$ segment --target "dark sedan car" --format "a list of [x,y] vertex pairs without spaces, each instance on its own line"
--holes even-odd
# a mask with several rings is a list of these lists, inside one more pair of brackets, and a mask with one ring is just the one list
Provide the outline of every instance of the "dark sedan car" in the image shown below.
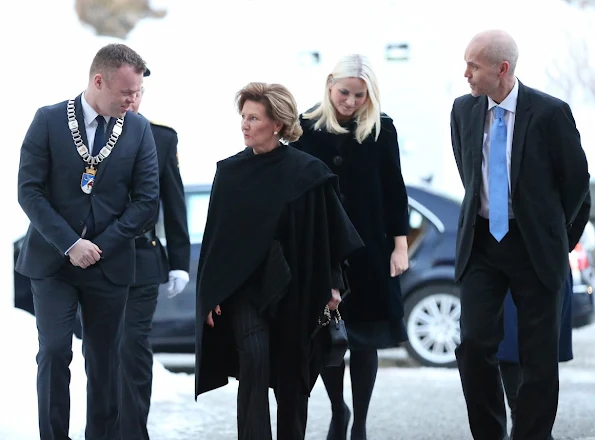
[[[410,269],[401,276],[401,285],[405,301],[408,329],[414,338],[407,348],[414,357],[426,365],[443,365],[448,355],[436,355],[431,347],[426,347],[428,335],[435,338],[433,344],[437,351],[442,343],[450,350],[450,346],[458,343],[459,333],[458,329],[459,309],[458,289],[454,283],[454,251],[459,205],[457,201],[419,187],[409,186],[410,232],[408,239],[410,259]],[[187,186],[186,193],[192,246],[190,282],[185,291],[173,300],[167,300],[165,291],[160,292],[159,302],[153,323],[152,341],[157,352],[191,353],[194,348],[195,282],[203,230],[206,218],[210,190],[210,186]],[[451,318],[447,321],[441,320],[433,331],[440,334],[422,335],[419,329],[426,312],[434,304],[441,310],[448,308]],[[158,236],[162,234],[158,226]]]
[[[459,288],[454,282],[454,265],[455,243],[460,205],[459,201],[424,187],[408,186],[410,232],[408,236],[410,267],[400,278],[405,307],[405,318],[410,340],[404,345],[409,354],[423,365],[432,366],[452,367],[456,365],[454,350],[460,341],[459,326],[460,311]],[[184,291],[173,299],[168,299],[164,285],[160,290],[159,301],[153,322],[151,340],[155,352],[190,353],[194,352],[195,334],[195,288],[197,267],[210,196],[210,185],[189,185],[185,187],[191,245],[190,281]],[[593,316],[593,297],[590,279],[592,263],[585,266],[584,259],[575,275],[575,292],[573,304],[573,321],[576,326],[590,323]],[[33,313],[30,288],[27,279],[15,273],[15,305]],[[157,234],[165,243],[161,221],[157,226]],[[20,248],[20,241],[15,244],[15,258]]]

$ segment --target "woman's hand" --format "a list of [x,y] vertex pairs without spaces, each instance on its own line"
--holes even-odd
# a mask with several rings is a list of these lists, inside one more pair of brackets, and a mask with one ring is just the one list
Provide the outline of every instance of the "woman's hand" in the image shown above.
[[390,258],[390,276],[395,277],[400,275],[407,270],[409,266],[408,257],[408,247],[407,236],[396,236],[394,238],[395,246]]
[[[214,327],[214,322],[212,314],[213,314],[213,311],[210,311],[206,319],[206,323],[211,327]],[[217,315],[221,315],[221,310],[219,305],[217,305],[214,310]]]
[[330,310],[337,310],[338,307],[342,300],[341,301],[341,296],[340,292],[336,289],[331,289],[332,295],[332,299],[328,302],[328,306]]
[[390,273],[391,277],[395,277],[401,274],[407,270],[409,266],[408,259],[408,254],[407,249],[400,248],[396,248],[391,254],[390,263]]

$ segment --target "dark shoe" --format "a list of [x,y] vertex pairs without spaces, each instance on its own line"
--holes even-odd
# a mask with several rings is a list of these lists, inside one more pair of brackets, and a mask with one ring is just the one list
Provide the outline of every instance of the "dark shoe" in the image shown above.
[[[505,436],[503,440],[512,440],[511,437],[507,436]],[[547,440],[554,440],[554,438],[550,435]]]
[[351,436],[351,440],[367,440],[367,435],[361,436],[352,432]]
[[352,427],[350,440],[367,440],[367,436],[365,422],[364,420],[364,426],[362,427],[355,426],[355,423]]
[[344,403],[344,411],[342,416],[337,416],[333,414],[329,428],[327,440],[347,440],[347,433],[348,425],[350,420],[351,412],[348,406]]

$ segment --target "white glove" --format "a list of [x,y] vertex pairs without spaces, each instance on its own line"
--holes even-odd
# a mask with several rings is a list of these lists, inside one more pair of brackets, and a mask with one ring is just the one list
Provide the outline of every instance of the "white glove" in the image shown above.
[[181,270],[171,270],[169,273],[169,279],[167,287],[168,295],[169,299],[173,298],[177,295],[182,292],[189,281],[189,276],[188,272]]

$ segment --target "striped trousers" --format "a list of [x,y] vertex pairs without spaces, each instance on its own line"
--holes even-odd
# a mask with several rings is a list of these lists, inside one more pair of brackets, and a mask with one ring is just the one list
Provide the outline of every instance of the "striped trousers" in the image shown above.
[[[237,401],[237,418],[238,440],[272,440],[269,401],[269,389],[271,373],[270,350],[270,323],[258,313],[256,306],[248,299],[239,296],[230,301],[228,312],[232,314],[231,320],[233,332],[239,357],[239,385]],[[279,379],[274,391],[277,401],[277,440],[304,440],[307,418],[308,396],[303,393],[297,364],[294,372],[283,371],[276,373]]]

